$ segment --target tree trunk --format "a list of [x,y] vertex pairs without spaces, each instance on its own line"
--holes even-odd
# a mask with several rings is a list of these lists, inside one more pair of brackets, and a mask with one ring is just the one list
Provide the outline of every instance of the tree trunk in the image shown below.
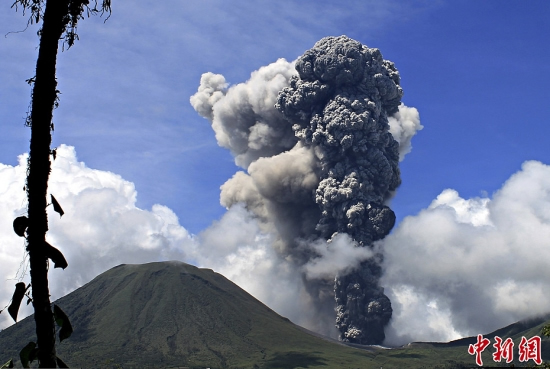
[[65,17],[68,12],[69,0],[47,0],[43,19],[33,92],[32,93],[30,154],[28,164],[27,190],[28,200],[28,213],[29,223],[27,240],[30,259],[32,294],[37,337],[39,367],[56,367],[55,336],[55,326],[51,307],[48,283],[48,258],[44,255],[45,243],[45,236],[48,229],[48,223],[46,210],[47,202],[47,189],[50,170],[50,157],[51,129],[53,110],[57,96],[56,63],[59,41],[65,28]]

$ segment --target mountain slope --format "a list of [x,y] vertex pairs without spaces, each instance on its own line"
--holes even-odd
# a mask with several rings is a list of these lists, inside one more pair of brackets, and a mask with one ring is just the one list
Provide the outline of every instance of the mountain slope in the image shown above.
[[[389,349],[355,345],[351,347],[311,334],[277,314],[220,274],[179,262],[161,262],[138,265],[120,265],[100,275],[89,283],[55,302],[68,314],[75,329],[72,336],[58,345],[58,354],[69,366],[91,368],[172,368],[176,367],[211,368],[325,368],[466,368],[473,367],[476,359],[467,353],[468,344],[475,342],[475,336],[447,343],[412,343],[403,348]],[[0,362],[5,362],[10,358],[18,359],[19,350],[35,338],[33,317],[31,316],[0,332]],[[530,337],[539,335],[549,316],[516,323],[484,336],[492,340],[496,334],[502,338],[513,337],[517,349],[521,336]],[[489,347],[483,354],[484,365],[497,365],[492,360],[493,347]],[[542,355],[545,360],[550,359],[550,340],[543,338]]]
[[[518,350],[522,336],[528,339],[537,336],[541,336],[541,356],[543,361],[550,361],[550,338],[543,336],[541,332],[543,327],[550,324],[550,314],[542,316],[530,318],[517,322],[483,335],[483,338],[490,339],[490,345],[482,352],[482,359],[485,366],[508,366],[513,364],[517,367],[526,367],[535,363],[531,360],[528,362],[519,362],[519,355]],[[474,357],[467,353],[469,345],[477,343],[477,336],[471,336],[445,343],[427,342],[414,342],[406,345],[406,349],[430,352],[437,356],[444,357],[456,363],[456,368],[463,367],[457,363],[469,363],[470,367],[474,362]],[[502,339],[512,338],[514,343],[513,350],[513,362],[509,364],[501,363],[495,363],[492,356],[496,349],[492,346],[496,343],[495,336],[499,336]],[[432,359],[431,354],[426,357]]]
[[[56,302],[69,316],[76,330],[71,337],[58,345],[58,353],[69,365],[91,367],[120,365],[124,367],[165,367],[176,366],[280,368],[288,362],[312,368],[315,363],[326,367],[366,367],[373,355],[367,351],[353,349],[326,341],[308,334],[285,318],[280,316],[221,275],[207,269],[201,269],[179,262],[165,262],[140,265],[121,265],[102,274],[87,284]],[[19,350],[34,337],[33,317],[29,317],[0,333],[1,356],[17,358]]]

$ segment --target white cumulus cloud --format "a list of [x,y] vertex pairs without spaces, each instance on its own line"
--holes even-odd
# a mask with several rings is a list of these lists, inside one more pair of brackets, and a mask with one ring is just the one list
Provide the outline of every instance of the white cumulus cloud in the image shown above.
[[392,301],[394,313],[387,337],[387,344],[403,344],[412,340],[447,340],[491,331],[524,318],[545,313],[550,310],[550,270],[548,263],[550,256],[550,166],[536,161],[524,162],[521,170],[510,177],[491,198],[463,199],[455,190],[445,189],[427,209],[414,216],[406,217],[390,236],[382,241],[385,254],[385,272],[382,283]]
[[[52,268],[49,273],[52,301],[69,293],[91,280],[99,274],[119,264],[142,263],[166,260],[177,260],[212,269],[222,274],[282,315],[308,328],[328,334],[334,334],[333,320],[326,311],[320,311],[305,287],[302,278],[304,270],[313,277],[322,277],[328,272],[324,269],[331,257],[340,260],[342,265],[331,266],[333,273],[348,268],[349,258],[370,256],[366,251],[353,248],[342,236],[329,245],[319,240],[315,243],[319,256],[312,264],[299,268],[276,252],[273,234],[262,228],[257,218],[239,204],[231,207],[224,216],[198,235],[191,235],[179,223],[178,217],[168,207],[156,204],[149,211],[136,207],[137,192],[133,184],[116,174],[90,168],[78,160],[74,147],[62,145],[57,149],[57,157],[52,166],[48,192],[54,195],[66,213],[61,217],[48,207],[49,225],[48,242],[62,251],[70,265],[64,270]],[[2,214],[0,225],[0,259],[3,263],[0,273],[0,307],[8,305],[16,283],[20,280],[30,282],[24,239],[17,236],[13,231],[12,222],[17,216],[26,215],[26,195],[24,191],[27,155],[19,156],[19,165],[13,166],[0,164],[0,210]],[[0,329],[14,324],[8,314],[1,314]],[[32,306],[21,305],[19,320],[32,313]],[[344,250],[346,255],[337,251]]]
[[[548,312],[550,304],[550,269],[548,265],[550,253],[550,166],[529,160],[493,196],[465,199],[452,189],[444,190],[428,207],[416,215],[405,218],[392,234],[380,242],[384,255],[384,273],[382,284],[393,305],[394,315],[387,331],[387,344],[400,344],[422,340],[443,341],[490,331],[523,318]],[[332,311],[315,308],[319,304],[302,281],[304,276],[322,284],[330,276],[342,272],[371,256],[370,251],[355,247],[343,234],[329,242],[309,241],[308,247],[319,256],[298,267],[277,250],[275,236],[241,204],[233,205],[221,219],[196,236],[189,234],[179,223],[177,216],[167,206],[155,205],[149,210],[137,209],[135,185],[115,174],[89,168],[77,159],[74,147],[61,145],[53,165],[49,190],[59,201],[65,212],[63,218],[48,207],[50,225],[47,240],[63,252],[69,263],[67,270],[51,269],[50,274],[52,299],[56,299],[84,284],[100,273],[120,263],[141,263],[162,260],[180,260],[220,272],[276,311],[297,323],[325,334],[334,334]],[[21,155],[17,166],[0,165],[0,210],[3,215],[0,224],[0,257],[2,261],[0,292],[0,305],[7,306],[19,277],[29,283],[24,240],[13,232],[12,219],[26,213],[25,181],[26,155]],[[0,327],[13,324],[7,314],[1,314]],[[23,303],[20,318],[32,312]]]
[[[185,259],[185,249],[193,249],[194,239],[179,223],[176,215],[167,207],[155,204],[150,211],[136,208],[136,191],[133,184],[112,173],[89,168],[83,163],[78,161],[73,147],[62,145],[57,149],[57,157],[52,166],[48,192],[54,195],[65,212],[62,218],[48,206],[49,231],[46,237],[48,242],[62,251],[69,264],[65,270],[50,268],[50,292],[54,300],[79,287],[110,268],[122,263],[141,263],[162,260]],[[2,308],[8,304],[14,290],[15,283],[21,278],[26,283],[30,282],[25,255],[25,241],[14,233],[12,223],[16,216],[26,215],[26,195],[24,191],[27,155],[21,155],[17,166],[0,165],[0,211],[2,215],[0,225],[0,259],[3,263],[0,273],[0,304]],[[5,327],[13,323],[8,314],[1,314],[0,327]],[[23,303],[19,317],[24,317],[33,311]]]

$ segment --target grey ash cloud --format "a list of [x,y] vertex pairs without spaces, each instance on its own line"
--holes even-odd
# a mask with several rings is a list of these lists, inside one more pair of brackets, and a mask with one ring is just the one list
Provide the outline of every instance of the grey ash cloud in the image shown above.
[[196,94],[191,97],[191,104],[200,115],[210,120],[219,145],[230,150],[235,157],[236,165],[246,168],[260,157],[267,157],[278,154],[293,147],[297,141],[288,122],[274,109],[278,92],[288,84],[288,79],[295,73],[292,64],[282,59],[278,61],[253,73],[248,83],[235,85],[228,89],[228,84],[223,76],[209,72],[202,75],[199,88]]
[[373,242],[386,236],[394,225],[395,215],[386,203],[400,184],[398,163],[410,149],[410,139],[421,127],[416,109],[401,105],[402,92],[399,74],[393,63],[383,59],[379,50],[367,47],[345,36],[324,38],[292,64],[282,59],[253,73],[248,82],[229,87],[223,76],[210,73],[203,74],[198,92],[190,100],[196,111],[210,121],[220,146],[228,148],[235,157],[235,162],[246,170],[237,173],[222,186],[220,201],[226,208],[242,203],[259,223],[262,231],[274,235],[272,246],[279,258],[296,270],[300,270],[302,277],[297,283],[302,283],[309,296],[315,315],[336,323],[340,340],[365,344],[380,344],[384,339],[384,328],[391,316],[392,308],[380,285],[382,253],[374,249]]
[[[384,203],[401,183],[399,168],[399,145],[389,131],[388,116],[397,112],[403,92],[399,85],[400,77],[393,63],[384,60],[379,50],[367,48],[357,41],[342,36],[325,38],[318,42],[299,59],[295,66],[300,75],[292,78],[289,87],[283,89],[278,97],[277,107],[292,124],[295,134],[305,146],[313,148],[318,160],[320,182],[315,191],[315,202],[322,211],[315,228],[320,236],[328,240],[340,233],[348,233],[359,247],[369,247],[377,240],[387,235],[395,224],[395,214]],[[342,340],[366,344],[382,343],[384,339],[384,327],[389,321],[392,311],[391,304],[378,283],[381,273],[379,262],[381,254],[366,260],[354,272],[336,275],[334,290],[337,307],[336,323]]]

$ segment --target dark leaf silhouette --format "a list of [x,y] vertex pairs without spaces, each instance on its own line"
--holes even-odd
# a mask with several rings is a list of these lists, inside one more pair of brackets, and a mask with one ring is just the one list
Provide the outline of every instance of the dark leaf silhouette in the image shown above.
[[18,236],[23,237],[25,236],[25,232],[28,226],[29,221],[27,217],[25,216],[21,216],[16,218],[13,222],[13,227],[15,232]]
[[54,210],[55,211],[60,214],[60,217],[65,213],[53,195],[51,195],[51,198]]
[[65,269],[68,265],[68,264],[65,258],[61,252],[56,248],[52,246],[47,242],[45,242],[45,251],[44,249],[45,256],[52,260],[54,264],[54,268],[60,268]]
[[16,322],[17,322],[17,318],[19,307],[27,289],[24,282],[20,282],[16,284],[16,288],[14,293],[12,299],[10,306],[8,307],[8,311],[10,315],[14,320]]
[[54,305],[54,318],[56,322],[61,328],[59,334],[60,341],[70,337],[73,331],[73,329],[68,317],[63,310],[56,305]]
[[37,353],[36,343],[34,342],[29,342],[20,352],[20,359],[22,364],[24,368],[30,368],[29,364],[36,359]]
[[[56,158],[56,149],[53,149],[51,152],[52,156],[55,161]],[[52,126],[53,128],[53,124],[52,122]]]

